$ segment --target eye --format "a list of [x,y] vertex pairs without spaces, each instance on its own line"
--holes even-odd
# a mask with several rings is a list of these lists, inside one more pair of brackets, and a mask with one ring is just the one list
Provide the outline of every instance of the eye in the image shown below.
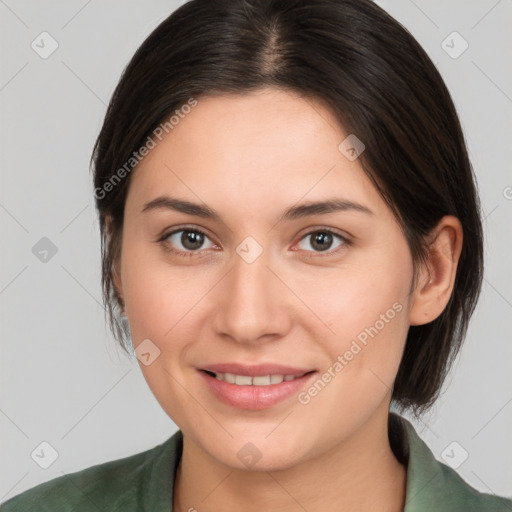
[[[205,233],[199,230],[182,228],[163,235],[159,240],[168,251],[185,256],[193,255],[190,253],[198,252],[202,249],[206,249],[216,247],[216,246]],[[205,247],[205,241],[209,241],[210,245]]]
[[[191,257],[201,252],[201,250],[211,248],[220,249],[202,230],[183,227],[164,234],[158,241],[164,248],[167,251],[183,257]],[[352,242],[347,238],[329,228],[318,228],[302,237],[298,244],[299,248],[311,253],[317,253],[322,256],[324,252],[326,256],[338,252],[339,247],[350,246]],[[312,251],[305,246],[313,247]]]
[[[337,252],[336,249],[342,246],[346,246],[350,245],[350,241],[346,238],[330,229],[326,228],[322,228],[310,232],[303,237],[299,243],[300,248],[305,250],[308,252],[328,252],[330,254]],[[308,245],[314,249],[313,251],[309,251],[305,245]],[[336,242],[336,238],[338,241],[333,250],[331,250]]]

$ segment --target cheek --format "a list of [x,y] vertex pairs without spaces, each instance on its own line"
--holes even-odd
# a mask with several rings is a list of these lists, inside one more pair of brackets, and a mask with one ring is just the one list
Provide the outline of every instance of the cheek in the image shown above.
[[409,283],[407,267],[382,265],[364,272],[348,271],[325,281],[321,290],[317,289],[307,298],[317,305],[316,312],[334,333],[318,329],[318,321],[310,323],[310,337],[326,353],[325,366],[320,372],[319,378],[327,384],[318,383],[305,390],[300,397],[300,403],[305,405],[311,416],[317,417],[319,425],[333,425],[329,432],[334,439],[345,425],[349,416],[354,425],[361,424],[390,394],[399,366],[409,325],[407,295]]
[[392,252],[388,247],[385,254],[374,254],[371,261],[367,261],[360,265],[336,269],[320,280],[302,280],[299,292],[312,307],[315,313],[330,330],[318,330],[318,323],[310,322],[311,336],[322,347],[332,363],[339,360],[341,355],[344,377],[351,380],[357,378],[361,385],[379,384],[376,377],[371,370],[388,384],[392,383],[399,365],[409,325],[408,315],[409,305],[409,288],[412,277],[412,263],[406,246],[398,243]]
[[155,256],[133,248],[123,255],[122,279],[127,313],[129,319],[131,335],[135,349],[146,339],[151,340],[157,348],[149,348],[152,358],[158,349],[158,356],[147,365],[140,359],[139,366],[150,389],[161,406],[177,424],[184,424],[186,419],[184,404],[188,397],[179,384],[184,381],[180,366],[186,347],[186,331],[188,323],[193,316],[191,312],[201,296],[200,291],[191,286],[190,278],[186,279],[177,271],[164,263],[162,259],[157,262]]
[[308,278],[303,276],[295,280],[295,291],[311,309],[333,332],[326,331],[322,334],[343,340],[353,338],[375,324],[379,330],[383,330],[383,321],[386,326],[397,323],[395,318],[402,322],[406,315],[397,313],[406,311],[409,299],[410,273],[406,266],[392,265],[387,266],[381,265],[380,267],[332,269],[331,273],[321,275],[317,273]]
[[183,285],[179,275],[169,271],[169,267],[163,264],[163,255],[153,247],[146,249],[142,244],[134,243],[135,235],[127,232],[123,241],[121,273],[123,292],[133,340],[135,345],[146,338],[158,340],[162,338],[173,326],[183,306],[182,299]]
[[[155,268],[151,270],[145,269],[135,270],[130,278],[126,280],[126,307],[134,343],[146,338],[158,340],[159,345],[173,332],[181,318],[186,318],[186,314],[193,306],[195,294],[190,292],[190,281],[183,283],[169,272],[165,273],[159,272]],[[196,302],[200,298],[196,296]]]

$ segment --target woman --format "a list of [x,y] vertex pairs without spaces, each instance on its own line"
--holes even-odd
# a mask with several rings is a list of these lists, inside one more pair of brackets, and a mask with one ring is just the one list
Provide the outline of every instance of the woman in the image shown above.
[[271,510],[502,511],[512,509],[512,500],[478,492],[433,456],[406,419],[390,411],[390,405],[420,415],[434,403],[451,363],[460,348],[480,291],[483,260],[482,232],[477,191],[461,128],[452,100],[434,65],[411,35],[380,8],[366,0],[191,0],[176,11],[147,38],[128,65],[112,98],[93,153],[95,194],[102,238],[104,296],[114,334],[128,351],[132,343],[150,389],[180,430],[154,449],[46,482],[6,502],[0,510],[63,510],[176,511]]

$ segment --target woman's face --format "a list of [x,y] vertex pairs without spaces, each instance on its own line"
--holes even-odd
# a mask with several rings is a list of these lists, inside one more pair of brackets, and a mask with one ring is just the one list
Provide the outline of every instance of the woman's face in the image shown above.
[[[396,220],[360,167],[359,161],[343,142],[347,137],[328,110],[319,103],[271,88],[248,95],[198,98],[198,102],[148,154],[133,173],[126,203],[118,288],[124,298],[132,336],[146,381],[162,407],[188,438],[213,459],[232,467],[273,470],[292,466],[321,455],[348,438],[373,417],[387,411],[409,324],[413,270],[410,250]],[[164,200],[146,208],[147,204],[164,197],[196,204],[198,209],[165,207]],[[304,205],[335,200],[343,208],[300,208]],[[203,370],[216,370],[223,382]],[[307,374],[297,379],[282,376]]]

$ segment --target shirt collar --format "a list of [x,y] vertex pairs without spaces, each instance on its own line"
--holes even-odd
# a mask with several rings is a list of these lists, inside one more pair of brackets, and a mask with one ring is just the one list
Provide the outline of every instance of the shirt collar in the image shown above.
[[183,434],[179,429],[166,441],[155,448],[155,458],[150,470],[146,474],[143,485],[143,510],[150,512],[172,512],[173,508],[173,499],[175,479],[179,463],[181,459],[183,448]]
[[420,438],[412,424],[405,418],[390,411],[388,422],[390,443],[395,455],[407,468],[406,498],[404,512],[418,512],[428,510],[450,510],[450,512],[466,512],[484,496],[462,479],[453,469],[437,460],[427,444]]

